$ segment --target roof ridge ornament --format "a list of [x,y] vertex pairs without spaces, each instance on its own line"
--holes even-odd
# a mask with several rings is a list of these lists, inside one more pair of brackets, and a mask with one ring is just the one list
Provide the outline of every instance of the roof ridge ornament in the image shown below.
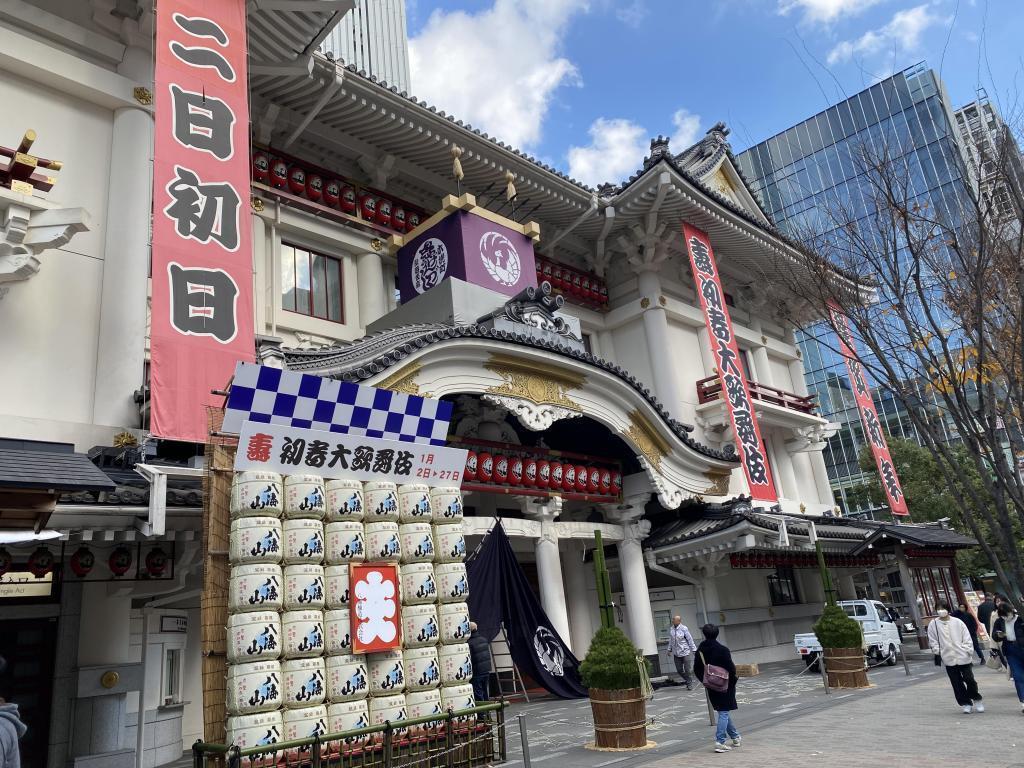
[[656,138],[651,139],[650,144],[650,155],[644,160],[643,167],[645,171],[657,163],[660,159],[665,158],[670,159],[672,156],[669,148],[670,138],[659,134]]

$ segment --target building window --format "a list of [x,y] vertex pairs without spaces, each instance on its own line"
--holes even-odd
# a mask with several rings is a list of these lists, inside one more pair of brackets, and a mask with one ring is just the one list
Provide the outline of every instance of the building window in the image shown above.
[[589,354],[593,354],[592,345],[592,339],[591,335],[586,333],[581,333],[581,340],[585,351]]
[[799,604],[799,599],[793,566],[778,566],[775,573],[767,576],[770,595],[771,605],[776,606]]
[[162,699],[164,705],[181,703],[182,679],[183,672],[182,665],[182,648],[165,648],[163,670]]
[[341,260],[282,242],[281,256],[282,306],[286,310],[339,323],[343,321]]

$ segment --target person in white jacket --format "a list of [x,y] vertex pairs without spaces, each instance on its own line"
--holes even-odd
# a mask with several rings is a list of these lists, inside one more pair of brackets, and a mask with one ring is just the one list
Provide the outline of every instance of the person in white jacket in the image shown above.
[[967,628],[963,621],[949,614],[949,604],[940,601],[937,605],[937,617],[927,627],[929,646],[934,656],[936,666],[944,665],[952,686],[957,703],[966,715],[974,711],[981,713],[985,708],[973,672],[973,644]]

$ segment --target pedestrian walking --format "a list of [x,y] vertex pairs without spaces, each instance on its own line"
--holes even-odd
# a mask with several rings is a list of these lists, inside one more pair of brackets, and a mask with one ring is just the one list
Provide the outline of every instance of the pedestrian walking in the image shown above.
[[471,632],[468,642],[470,650],[472,669],[471,681],[474,693],[475,702],[485,702],[489,700],[489,683],[492,666],[489,640],[479,633],[476,622],[469,622]]
[[[703,684],[712,707],[717,714],[717,720],[714,749],[715,753],[722,753],[741,745],[741,737],[732,719],[731,713],[737,709],[736,692],[737,675],[730,650],[718,641],[719,628],[711,623],[704,625],[701,629],[704,639],[697,648],[694,663],[694,671],[698,680]],[[727,736],[731,741],[731,746],[726,744]]]
[[688,690],[692,690],[693,655],[696,651],[697,647],[689,630],[682,622],[681,616],[673,616],[672,625],[669,630],[669,651],[673,659],[676,670]]
[[930,648],[933,653],[936,667],[944,665],[952,686],[955,698],[965,714],[975,711],[979,713],[984,712],[985,708],[972,669],[973,649],[969,632],[964,622],[950,615],[948,602],[940,601],[937,605],[937,617],[928,625],[927,632]]
[[976,610],[977,619],[979,623],[984,629],[988,633],[991,627],[991,617],[996,610],[996,606],[993,598],[993,594],[986,592],[984,595],[984,599],[978,606]]
[[[4,698],[0,698],[0,768],[21,768],[19,740],[23,737],[27,730],[27,726],[21,721],[17,704],[8,702]],[[6,669],[7,664],[4,658],[0,656],[0,673]]]
[[1000,644],[1003,657],[1009,667],[1021,708],[1024,714],[1024,620],[1017,613],[1013,606],[1006,602],[998,608],[998,617],[994,624],[992,638]]
[[985,656],[980,646],[978,635],[978,631],[979,627],[978,622],[965,603],[959,603],[956,611],[952,611],[950,615],[961,620],[965,624],[971,639],[974,650],[979,659],[979,663],[983,665],[985,662]]

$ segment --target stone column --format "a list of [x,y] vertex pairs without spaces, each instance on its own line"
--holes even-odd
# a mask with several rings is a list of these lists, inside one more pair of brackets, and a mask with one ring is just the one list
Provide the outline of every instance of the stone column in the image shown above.
[[[752,348],[753,367],[752,378],[759,383],[768,386],[775,386],[766,345],[763,341]],[[762,325],[760,320],[752,320],[750,326],[752,331],[759,335],[764,339]]]
[[920,642],[925,636],[925,629],[918,606],[918,596],[907,560],[902,545],[896,544],[895,549],[895,554],[901,580],[908,605],[908,609],[918,631],[918,643],[921,648],[927,647]]
[[535,545],[535,552],[542,606],[553,627],[567,645],[571,645],[571,639],[558,542],[558,534],[554,522],[561,512],[562,498],[555,497],[541,505],[539,509],[528,512],[529,516],[541,522],[542,528],[541,534]]
[[711,345],[710,334],[707,328],[703,323],[697,330],[699,348],[704,371],[704,378],[712,376],[717,374],[717,367]]
[[780,484],[779,495],[791,500],[798,500],[800,495],[791,455],[782,444],[782,441],[773,435],[772,444],[772,453],[777,477]]
[[643,518],[645,504],[650,498],[650,493],[626,498],[629,509],[623,510],[606,505],[605,517],[622,525],[624,538],[617,545],[618,556],[627,616],[632,641],[646,656],[656,656],[658,652],[645,565],[641,543],[650,531],[651,523]]
[[832,489],[829,479],[823,456],[820,451],[809,452],[808,458],[811,465],[812,473],[820,503],[835,505],[835,495]]
[[[93,422],[99,425],[136,428],[141,426],[140,411],[132,396],[143,384],[147,319],[147,292],[150,258],[150,231],[152,188],[153,119],[149,109],[140,104],[114,109],[113,116],[107,206],[104,228],[104,254],[99,327],[94,383]],[[145,87],[152,88],[152,54],[139,48],[128,47],[118,72]]]
[[577,541],[567,541],[564,552],[563,565],[565,588],[568,605],[568,617],[571,640],[570,646],[577,658],[582,658],[585,654],[595,631],[592,621],[590,591],[589,586],[593,581],[593,569],[587,567],[583,560],[585,549],[583,542]]
[[845,600],[853,600],[857,598],[854,577],[851,575],[843,575],[838,577],[837,581],[840,599]]
[[641,298],[643,324],[648,347],[648,354],[654,379],[653,388],[658,398],[670,413],[675,415],[679,413],[682,401],[681,391],[677,374],[678,368],[674,363],[669,337],[669,330],[667,314],[660,302],[663,297],[659,278],[654,266],[646,266],[637,270],[638,278],[638,287]]
[[383,267],[380,254],[371,251],[356,256],[357,280],[359,299],[359,322],[362,328],[386,314],[387,308],[383,272]]
[[869,568],[866,572],[870,590],[871,590],[871,597],[875,599],[881,599],[876,576],[873,568]]

